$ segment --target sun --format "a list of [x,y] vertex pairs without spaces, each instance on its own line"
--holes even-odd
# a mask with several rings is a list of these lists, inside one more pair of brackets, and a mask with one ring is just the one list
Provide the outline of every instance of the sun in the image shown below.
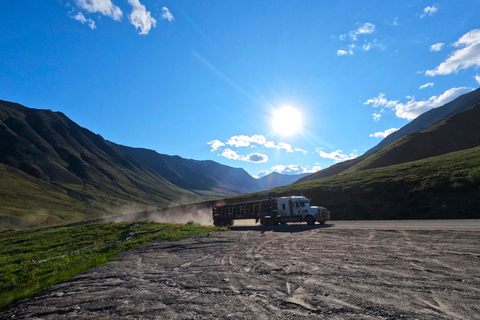
[[302,116],[300,112],[296,109],[291,107],[284,107],[274,111],[272,121],[272,125],[276,133],[284,135],[291,135],[296,133],[300,131],[302,126]]

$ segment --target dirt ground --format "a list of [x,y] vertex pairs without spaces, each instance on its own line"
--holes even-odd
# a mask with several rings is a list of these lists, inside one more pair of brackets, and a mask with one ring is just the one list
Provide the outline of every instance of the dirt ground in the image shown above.
[[0,319],[313,319],[480,319],[480,224],[477,220],[463,223],[431,223],[377,224],[373,222],[332,223],[323,226],[291,225],[274,227],[238,226],[229,231],[177,242],[157,242],[125,252],[120,259],[91,269],[17,304],[0,314]]

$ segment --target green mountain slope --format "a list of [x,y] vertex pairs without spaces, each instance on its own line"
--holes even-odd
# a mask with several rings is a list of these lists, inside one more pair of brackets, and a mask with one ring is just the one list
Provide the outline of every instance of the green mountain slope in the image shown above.
[[[472,147],[480,145],[477,138],[480,130],[480,126],[475,126],[474,122],[466,117],[455,118],[456,115],[466,112],[478,119],[478,114],[467,110],[480,104],[480,88],[469,93],[465,94],[442,106],[424,113],[384,139],[377,145],[358,158],[339,163],[299,180],[301,182],[327,177],[347,171],[384,166],[422,159]],[[421,131],[429,131],[440,124],[447,122],[450,128],[440,128],[445,133],[426,134]],[[461,121],[466,121],[464,129]],[[449,120],[452,116],[456,120]],[[448,135],[449,130],[452,135]]]
[[[149,168],[125,156],[107,143],[102,137],[78,125],[59,112],[32,109],[16,104],[0,100],[0,162],[2,169],[0,176],[0,218],[8,224],[14,226],[46,225],[55,222],[69,222],[112,214],[120,214],[127,211],[164,207],[177,203],[192,202],[200,199],[197,195],[174,185]],[[42,221],[30,215],[45,215]]]
[[275,196],[302,194],[312,199],[312,204],[324,206],[330,210],[333,219],[407,219],[480,218],[480,146],[439,156],[391,166],[347,173],[314,180],[278,188],[268,191],[228,198],[230,202],[267,198],[270,191]]
[[373,168],[384,167],[391,165],[414,161],[474,147],[480,146],[480,102],[477,102],[474,106],[462,112],[453,115],[441,122],[424,131],[418,132],[404,137],[396,141],[362,161],[354,165],[343,173]]

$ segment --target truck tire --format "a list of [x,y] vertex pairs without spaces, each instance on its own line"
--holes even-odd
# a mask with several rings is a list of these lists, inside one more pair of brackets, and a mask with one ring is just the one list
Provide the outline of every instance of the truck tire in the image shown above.
[[233,226],[234,224],[234,220],[229,220],[228,222],[228,226]]
[[324,225],[326,221],[319,221],[319,224]]
[[315,218],[313,216],[309,215],[307,217],[306,215],[305,221],[306,221],[308,225],[314,225],[315,223]]

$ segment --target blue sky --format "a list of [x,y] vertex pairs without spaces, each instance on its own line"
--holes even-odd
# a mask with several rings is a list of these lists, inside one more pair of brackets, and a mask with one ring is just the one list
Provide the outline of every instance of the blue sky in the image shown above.
[[[212,160],[234,167],[242,167],[253,176],[274,171],[298,173],[323,169],[337,162],[360,155],[375,145],[388,133],[403,126],[420,114],[480,86],[480,1],[244,1],[72,0],[31,1],[3,1],[0,6],[0,99],[17,102],[33,108],[61,111],[77,123],[119,144],[152,149],[162,153],[200,160]],[[287,135],[273,127],[272,119],[276,111],[288,105],[302,114],[302,124],[295,133]]]

